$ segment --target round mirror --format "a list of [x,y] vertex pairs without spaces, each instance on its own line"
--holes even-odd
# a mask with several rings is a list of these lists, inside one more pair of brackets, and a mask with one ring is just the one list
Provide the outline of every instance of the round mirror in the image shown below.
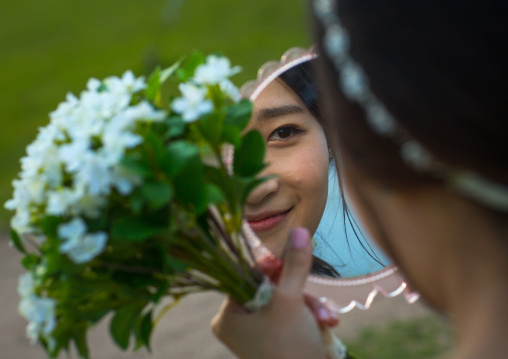
[[[344,312],[355,306],[366,309],[379,290],[388,297],[404,292],[406,285],[398,271],[367,236],[350,213],[345,213],[343,209],[337,171],[331,151],[328,147],[330,133],[321,119],[317,87],[312,78],[312,63],[317,57],[314,51],[300,48],[292,48],[285,53],[279,62],[271,61],[261,67],[256,80],[246,83],[241,90],[242,96],[250,99],[254,105],[254,111],[247,129],[258,129],[266,140],[266,167],[262,174],[269,179],[253,190],[247,201],[245,212],[245,227],[251,244],[257,252],[269,251],[278,256],[282,255],[290,229],[296,226],[306,227],[313,234],[314,260],[307,288],[312,293],[330,299],[330,304],[337,312]],[[414,301],[418,297],[406,291],[409,300]]]

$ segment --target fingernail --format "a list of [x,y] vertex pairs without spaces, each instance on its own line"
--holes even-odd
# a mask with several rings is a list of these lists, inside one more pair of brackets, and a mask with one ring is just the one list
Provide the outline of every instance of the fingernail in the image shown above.
[[291,232],[290,239],[292,248],[298,249],[302,249],[307,247],[308,246],[309,238],[309,234],[307,229],[300,227],[296,227],[298,228],[294,228]]
[[318,309],[318,315],[321,320],[325,320],[325,321],[330,319],[330,317],[329,313],[325,308],[321,307],[319,308]]

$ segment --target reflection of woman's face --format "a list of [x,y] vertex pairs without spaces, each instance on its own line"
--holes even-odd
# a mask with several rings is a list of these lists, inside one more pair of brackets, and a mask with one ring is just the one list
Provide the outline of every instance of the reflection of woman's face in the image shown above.
[[246,208],[246,219],[258,236],[275,254],[280,255],[284,247],[290,230],[296,226],[306,227],[311,233],[315,232],[321,219],[327,200],[328,172],[329,164],[327,144],[323,129],[296,94],[280,80],[271,82],[254,101],[254,113],[248,128],[259,130],[267,142],[267,151],[265,159],[267,166],[261,175],[277,175],[256,188],[248,198]]

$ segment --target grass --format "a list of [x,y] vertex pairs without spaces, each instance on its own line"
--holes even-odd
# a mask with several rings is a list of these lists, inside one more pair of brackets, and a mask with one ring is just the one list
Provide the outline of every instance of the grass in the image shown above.
[[233,79],[239,85],[255,76],[258,67],[267,60],[278,59],[289,46],[309,46],[309,27],[306,14],[306,0],[282,0],[233,1],[227,0],[59,0],[22,0],[5,2],[0,13],[0,114],[0,163],[2,167],[0,174],[0,228],[5,228],[10,214],[3,209],[3,203],[12,195],[11,182],[19,170],[18,160],[24,153],[24,147],[34,139],[38,127],[47,124],[49,114],[64,98],[67,92],[80,93],[89,77],[103,78],[112,75],[118,75],[130,68],[138,75],[148,75],[156,64],[169,65],[185,54],[197,49],[207,53],[219,51],[231,58],[233,64],[241,64],[245,70]]
[[356,339],[345,343],[350,351],[360,359],[435,359],[442,358],[445,353],[449,352],[452,346],[453,338],[450,327],[440,319],[435,316],[425,316],[391,323],[385,327],[381,328],[371,328],[362,330]]

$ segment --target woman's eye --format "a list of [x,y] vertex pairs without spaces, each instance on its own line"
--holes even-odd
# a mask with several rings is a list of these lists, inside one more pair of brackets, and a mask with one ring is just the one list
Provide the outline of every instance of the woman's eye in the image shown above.
[[290,138],[299,132],[301,131],[296,128],[291,126],[285,126],[278,128],[272,132],[268,138],[269,142],[271,140],[285,140]]

